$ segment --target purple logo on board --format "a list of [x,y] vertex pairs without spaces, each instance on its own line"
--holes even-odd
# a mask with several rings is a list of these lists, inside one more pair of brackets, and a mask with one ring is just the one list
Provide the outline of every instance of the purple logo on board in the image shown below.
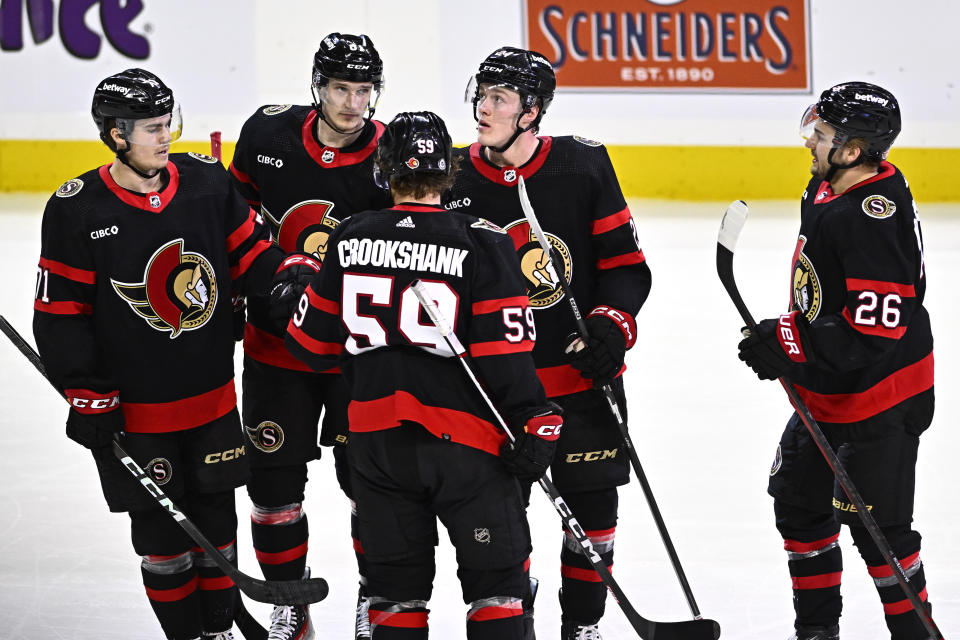
[[[57,23],[61,41],[70,54],[80,59],[93,59],[99,55],[103,37],[120,53],[130,58],[141,60],[149,56],[150,44],[146,38],[130,31],[129,25],[143,9],[143,0],[60,0],[57,15]],[[53,0],[1,0],[0,5],[0,49],[7,51],[20,51],[24,44],[24,12],[34,44],[40,44],[53,37],[55,9]],[[100,23],[103,30],[103,36],[91,30],[85,23],[85,15],[98,4]]]

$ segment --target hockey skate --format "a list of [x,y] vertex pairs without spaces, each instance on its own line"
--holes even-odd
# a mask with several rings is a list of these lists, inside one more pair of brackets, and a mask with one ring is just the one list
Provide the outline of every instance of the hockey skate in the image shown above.
[[208,633],[204,632],[201,637],[201,640],[236,640],[231,630],[221,632],[217,633]]
[[530,589],[530,597],[523,600],[523,606],[524,640],[536,640],[534,625],[534,604],[538,589],[539,582],[537,578],[529,577]]
[[370,640],[371,636],[371,632],[369,618],[369,598],[364,595],[364,588],[362,584],[358,593],[356,609],[355,632],[355,640]]
[[802,624],[788,640],[838,640],[839,634],[839,625],[834,625],[829,627],[815,626],[804,626]]
[[584,625],[573,621],[561,620],[561,640],[602,640],[597,624]]
[[[304,605],[297,606],[275,606],[270,617],[270,625],[267,640],[312,640],[315,636],[309,614],[308,606]],[[310,569],[308,566],[304,573],[304,579],[310,578]]]

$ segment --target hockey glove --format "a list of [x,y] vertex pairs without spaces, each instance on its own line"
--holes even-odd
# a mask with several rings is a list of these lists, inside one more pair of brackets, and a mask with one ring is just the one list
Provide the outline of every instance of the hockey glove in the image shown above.
[[527,419],[521,430],[514,428],[515,442],[502,445],[500,452],[501,459],[507,467],[520,481],[530,483],[537,481],[544,475],[552,462],[563,422],[560,407],[550,402],[548,406],[544,408],[535,415]]
[[107,394],[98,393],[84,389],[66,389],[65,393],[71,405],[66,425],[66,434],[68,438],[89,449],[94,450],[110,445],[115,435],[123,430],[125,423],[124,415],[120,407],[118,391],[113,391]]
[[585,341],[575,334],[569,336],[565,351],[571,365],[580,372],[582,377],[590,379],[597,388],[610,384],[622,369],[626,350],[635,342],[635,323],[629,315],[606,306],[599,306],[592,311],[585,320],[588,336]]
[[804,315],[798,311],[775,318],[763,320],[753,328],[744,327],[741,331],[746,336],[739,344],[739,358],[751,368],[761,380],[772,380],[787,374],[795,365],[809,362],[803,346],[809,325]]
[[320,269],[320,262],[310,255],[299,253],[295,253],[287,256],[280,265],[272,282],[269,298],[269,314],[275,328],[282,334],[286,332],[286,327],[303,293]]

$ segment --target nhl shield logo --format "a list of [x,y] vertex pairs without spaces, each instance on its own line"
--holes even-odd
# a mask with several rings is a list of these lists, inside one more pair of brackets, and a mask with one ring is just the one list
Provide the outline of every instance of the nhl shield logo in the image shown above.
[[474,537],[476,542],[483,544],[489,544],[491,541],[491,536],[488,528],[475,528],[474,531]]
[[137,283],[125,283],[111,279],[111,284],[118,295],[127,302],[131,309],[157,331],[169,331],[171,339],[176,338],[181,332],[197,329],[205,325],[211,318],[216,305],[218,291],[215,273],[210,261],[202,255],[183,251],[183,239],[176,239],[162,246],[150,259],[144,270],[144,281]]
[[332,163],[336,157],[336,153],[332,150],[328,149],[323,151],[321,158],[322,162],[327,163]]
[[508,183],[514,182],[517,178],[517,174],[515,169],[506,169],[503,174],[503,180]]
[[151,207],[156,209],[161,207],[161,197],[157,194],[151,194],[149,197],[149,203]]

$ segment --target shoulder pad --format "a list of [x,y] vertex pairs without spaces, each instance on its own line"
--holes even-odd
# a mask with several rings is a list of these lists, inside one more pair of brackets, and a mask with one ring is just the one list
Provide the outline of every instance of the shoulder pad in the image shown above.
[[84,185],[83,179],[75,178],[65,182],[56,190],[54,195],[61,198],[68,198],[73,196],[80,192]]

